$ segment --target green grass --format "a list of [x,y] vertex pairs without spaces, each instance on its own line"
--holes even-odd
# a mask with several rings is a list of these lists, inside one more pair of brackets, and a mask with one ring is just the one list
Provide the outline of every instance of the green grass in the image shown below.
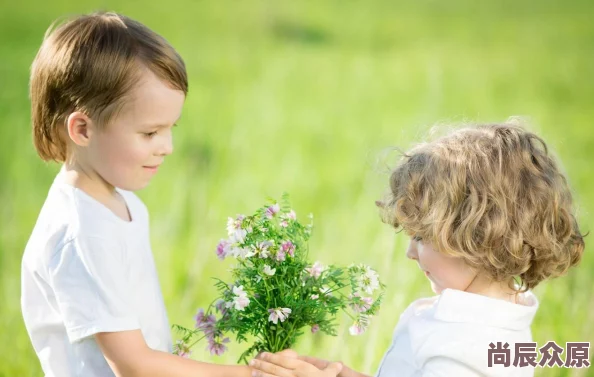
[[[377,267],[389,290],[381,313],[365,336],[349,338],[345,320],[338,338],[304,336],[296,350],[321,357],[341,359],[358,370],[374,374],[400,314],[413,299],[431,294],[429,287],[414,265],[404,257],[406,240],[380,223],[373,203],[386,189],[385,165],[377,160],[386,146],[408,147],[434,123],[467,120],[486,122],[501,121],[512,115],[527,115],[561,159],[575,193],[582,230],[591,230],[594,196],[591,164],[594,158],[594,84],[594,5],[587,1],[422,1],[402,3],[391,1],[231,1],[113,2],[10,2],[1,6],[0,22],[0,225],[0,376],[42,376],[24,326],[19,308],[21,255],[58,165],[46,165],[36,157],[31,141],[27,89],[29,67],[47,27],[58,16],[100,9],[117,10],[139,20],[164,35],[185,58],[190,76],[190,92],[176,136],[176,149],[150,187],[139,193],[150,210],[153,247],[171,323],[191,326],[195,309],[210,302],[215,292],[210,276],[226,276],[227,264],[218,262],[213,250],[224,233],[227,216],[256,209],[267,195],[279,197],[284,190],[289,192],[299,215],[316,214],[316,230],[310,245],[315,257],[326,262],[364,262]],[[533,336],[540,346],[547,341],[594,341],[594,258],[588,245],[581,265],[567,276],[543,284],[535,290],[542,303],[533,325]],[[593,370],[556,369],[537,370],[539,376],[594,376]],[[227,356],[214,359],[198,348],[195,358],[216,362],[234,362],[244,347],[235,345]]]

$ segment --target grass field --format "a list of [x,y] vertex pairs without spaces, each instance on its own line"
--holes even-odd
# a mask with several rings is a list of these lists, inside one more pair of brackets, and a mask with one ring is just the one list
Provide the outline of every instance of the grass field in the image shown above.
[[[404,255],[407,240],[381,223],[373,202],[383,194],[387,183],[385,149],[392,146],[408,147],[437,122],[497,122],[514,115],[530,116],[534,126],[561,158],[575,194],[582,231],[589,231],[593,226],[594,192],[593,160],[594,156],[594,4],[589,1],[415,1],[188,1],[43,1],[35,0],[0,4],[0,196],[0,376],[42,376],[41,370],[28,338],[20,312],[20,262],[24,247],[58,166],[40,162],[32,146],[27,91],[29,67],[47,27],[56,17],[101,9],[115,10],[136,18],[165,36],[179,51],[189,67],[190,93],[175,138],[176,150],[148,188],[138,193],[150,209],[153,248],[171,322],[191,326],[195,309],[210,302],[215,292],[210,276],[226,276],[228,264],[217,261],[214,251],[217,241],[225,235],[226,216],[252,212],[268,196],[280,197],[284,190],[290,193],[298,215],[315,214],[316,228],[310,246],[316,258],[328,263],[365,262],[377,268],[389,288],[381,313],[365,336],[350,338],[345,320],[338,338],[304,336],[297,351],[342,360],[356,369],[373,374],[388,344],[399,314],[414,299],[431,294],[427,281]],[[539,286],[535,291],[542,303],[532,328],[535,342],[594,341],[594,257],[587,237],[583,262],[568,275]],[[233,344],[228,355],[213,359],[199,346],[194,358],[216,362],[234,362],[244,347]],[[594,376],[593,366],[589,370],[538,369],[537,376]]]

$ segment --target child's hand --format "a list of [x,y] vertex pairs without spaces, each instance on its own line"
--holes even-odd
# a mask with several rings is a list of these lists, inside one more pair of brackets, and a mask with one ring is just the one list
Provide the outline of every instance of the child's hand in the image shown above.
[[[325,360],[314,357],[309,356],[305,356],[299,355],[298,358],[309,363],[322,370],[328,367],[332,362]],[[366,375],[355,371],[351,369],[343,364],[342,371],[336,377],[370,377]]]
[[343,367],[341,363],[330,363],[328,366],[321,370],[315,366],[305,361],[297,359],[293,357],[288,357],[277,354],[263,353],[258,359],[254,359],[249,363],[254,369],[252,375],[255,377],[336,377],[341,371]]

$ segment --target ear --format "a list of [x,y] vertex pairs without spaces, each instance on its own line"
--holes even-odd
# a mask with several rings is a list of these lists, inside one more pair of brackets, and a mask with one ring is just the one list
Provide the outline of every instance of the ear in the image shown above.
[[68,116],[67,121],[67,132],[69,137],[76,145],[84,147],[88,145],[94,129],[94,125],[91,119],[85,114],[81,112],[73,112]]

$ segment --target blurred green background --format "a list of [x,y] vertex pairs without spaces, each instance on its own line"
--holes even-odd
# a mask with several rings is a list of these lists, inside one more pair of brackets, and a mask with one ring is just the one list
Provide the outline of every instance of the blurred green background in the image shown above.
[[[383,153],[388,146],[409,147],[435,123],[504,121],[511,115],[530,116],[534,130],[541,134],[560,157],[574,190],[583,232],[592,229],[594,134],[594,4],[590,1],[350,1],[127,1],[37,1],[4,2],[0,7],[0,365],[0,376],[42,376],[20,314],[20,258],[58,166],[41,162],[31,143],[28,95],[28,71],[47,27],[57,17],[96,10],[115,10],[143,22],[167,38],[185,58],[190,76],[190,91],[175,139],[176,150],[148,188],[138,193],[150,209],[153,247],[171,323],[192,326],[194,310],[209,303],[215,294],[211,276],[227,276],[228,263],[218,261],[213,249],[225,234],[226,217],[255,210],[267,196],[279,197],[284,190],[290,193],[298,216],[314,213],[317,225],[310,245],[315,257],[327,263],[365,262],[377,268],[389,288],[384,307],[366,335],[350,338],[346,318],[337,338],[305,335],[296,349],[300,352],[341,360],[356,369],[373,375],[391,339],[391,334],[401,312],[414,299],[432,294],[424,276],[404,256],[407,240],[381,223],[373,202],[387,189],[387,165],[395,159]],[[533,325],[533,334],[540,347],[547,341],[594,341],[594,260],[587,237],[583,263],[566,276],[536,287],[541,306]],[[227,356],[210,358],[201,343],[194,352],[195,359],[232,363],[246,346],[233,344]],[[594,369],[538,369],[537,376],[594,376]]]

